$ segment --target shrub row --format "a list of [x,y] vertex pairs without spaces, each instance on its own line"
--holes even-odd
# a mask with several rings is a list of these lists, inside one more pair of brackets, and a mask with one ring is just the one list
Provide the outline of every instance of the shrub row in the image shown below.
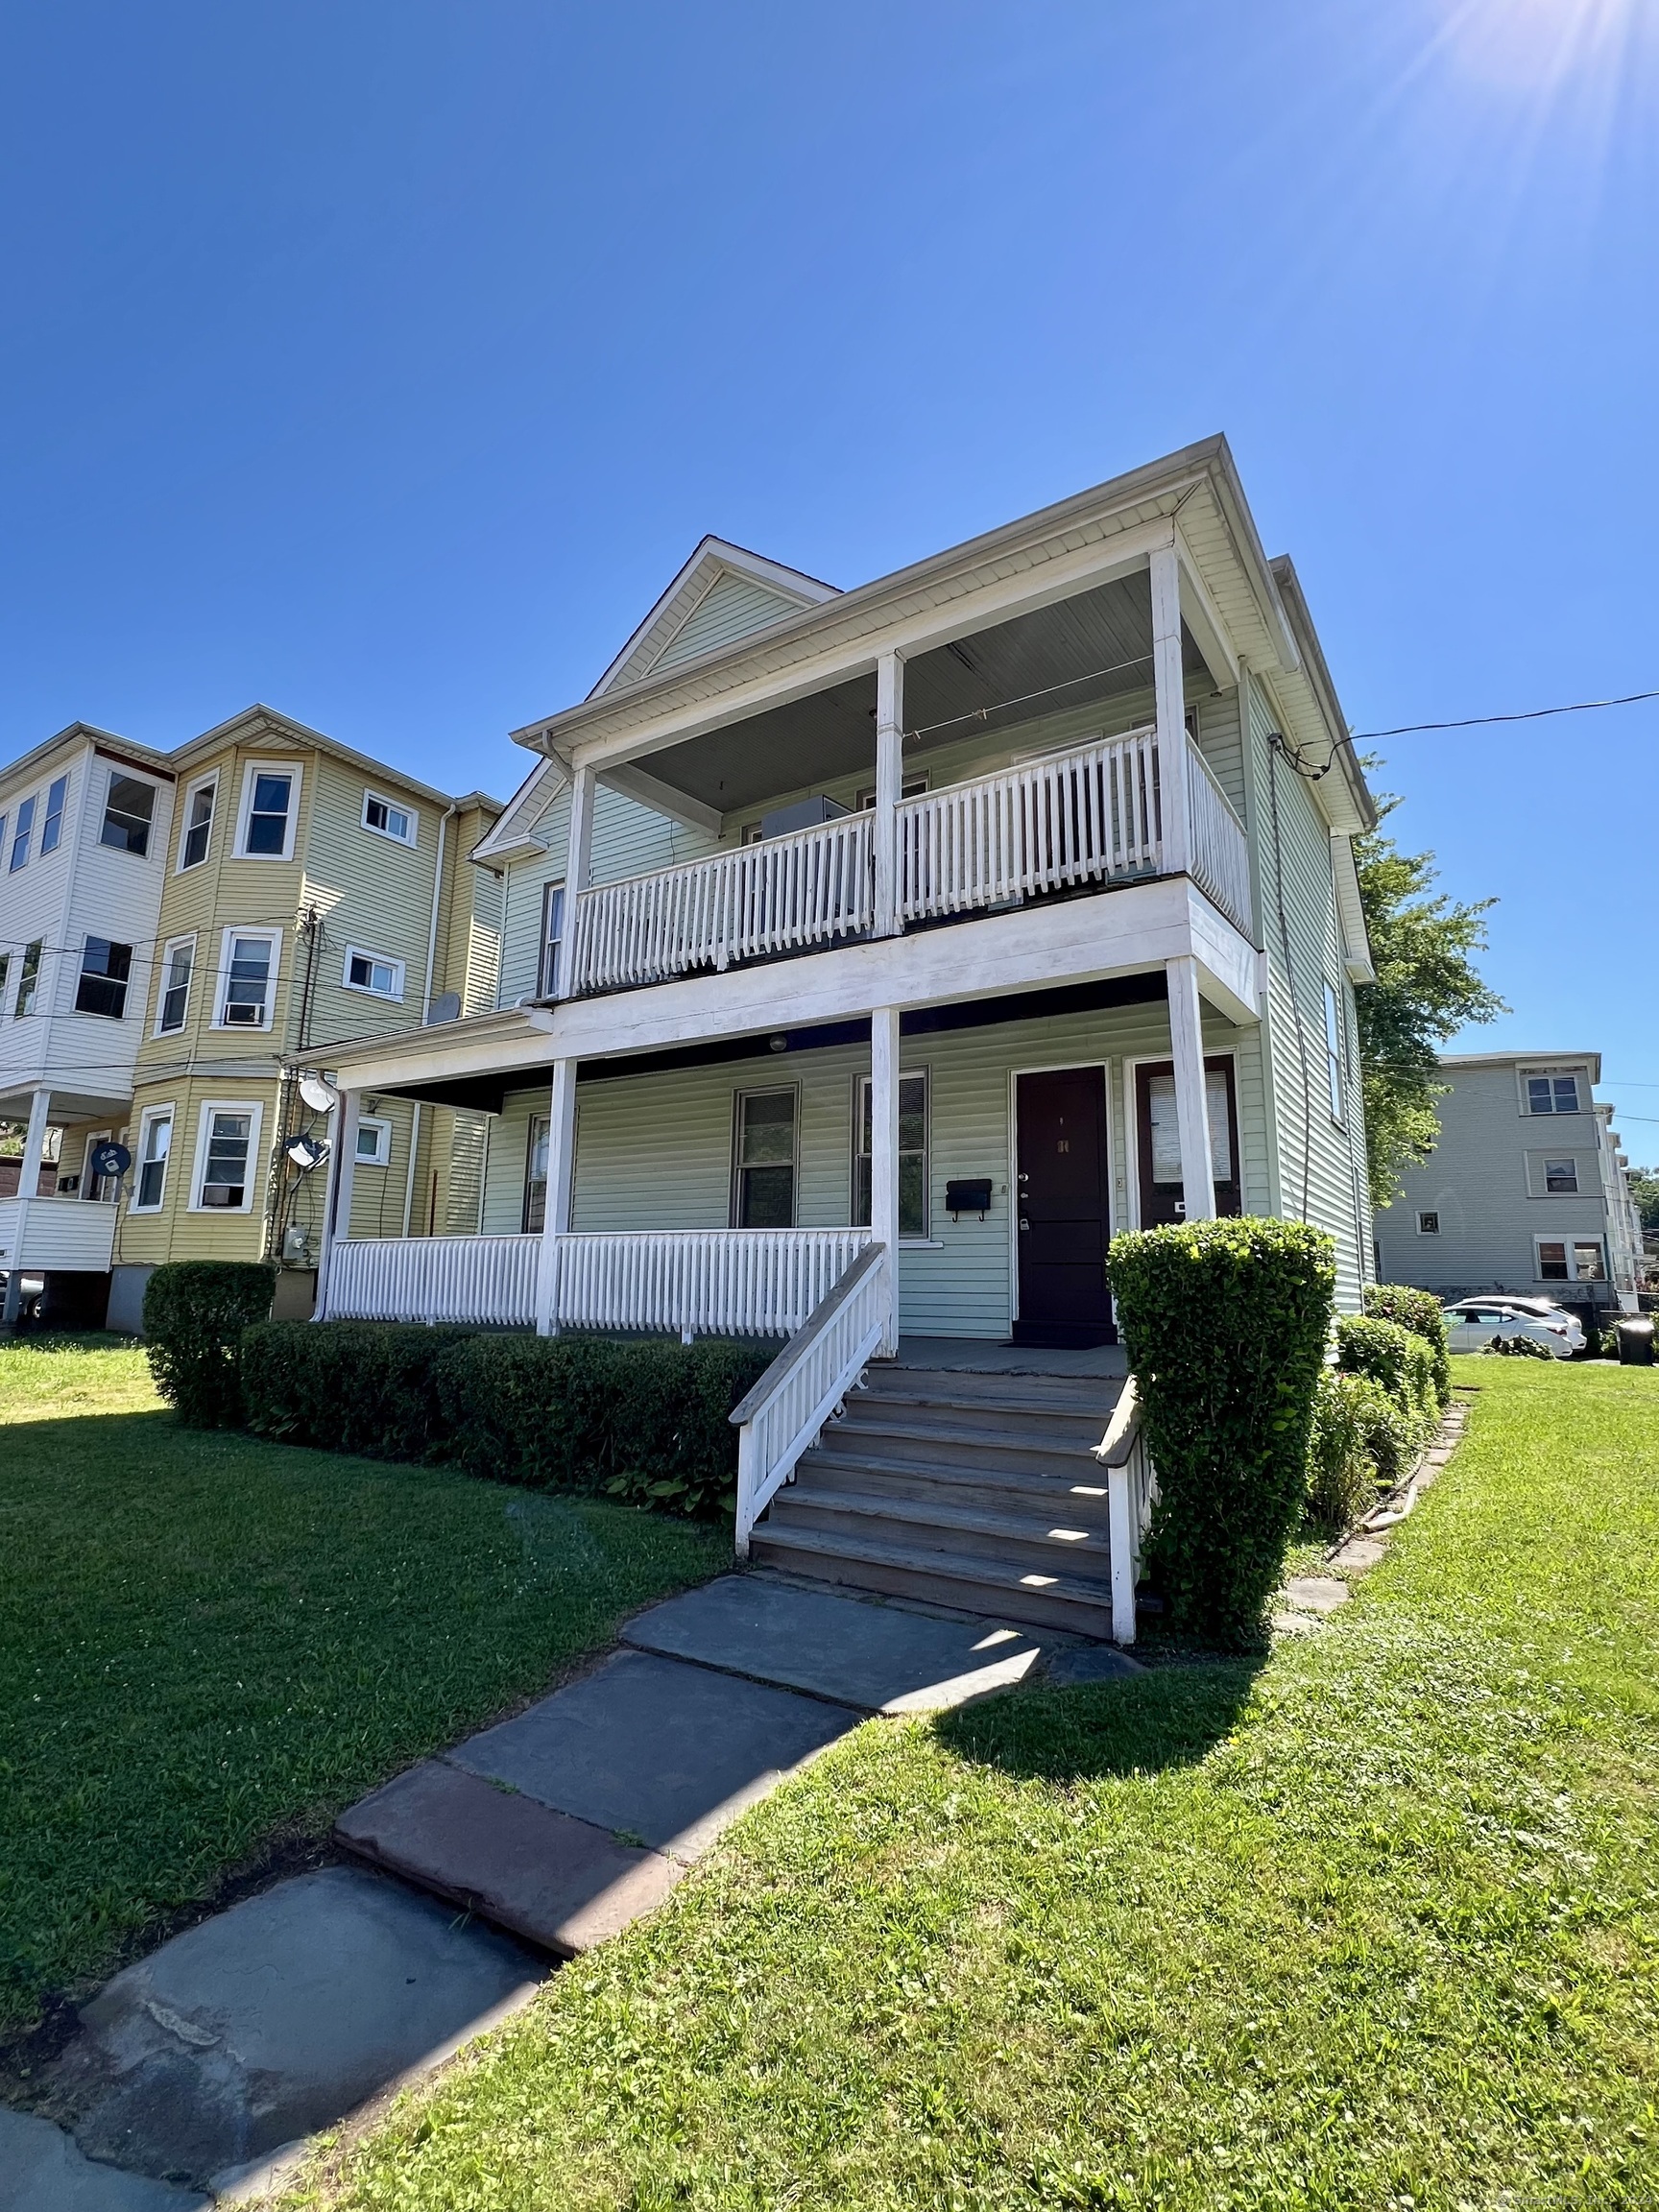
[[1442,1410],[1432,1350],[1424,1339],[1397,1322],[1364,1316],[1345,1316],[1336,1321],[1336,1366],[1348,1373],[1365,1376],[1380,1384],[1404,1414],[1432,1427]]
[[238,1352],[244,1330],[270,1314],[276,1271],[263,1264],[221,1262],[173,1262],[156,1268],[146,1286],[142,1310],[146,1354],[158,1390],[187,1426],[207,1429],[238,1425],[243,1417],[238,1372]]
[[1367,1317],[1398,1323],[1428,1343],[1432,1357],[1434,1383],[1440,1411],[1451,1402],[1451,1377],[1448,1333],[1440,1302],[1431,1292],[1405,1285],[1368,1285],[1363,1291],[1363,1311]]

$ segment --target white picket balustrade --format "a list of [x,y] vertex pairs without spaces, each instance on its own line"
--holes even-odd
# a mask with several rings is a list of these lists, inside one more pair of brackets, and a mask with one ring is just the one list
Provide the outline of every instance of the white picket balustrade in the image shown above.
[[334,1239],[328,1257],[323,1317],[532,1327],[536,1319],[536,1286],[541,1239],[534,1236],[469,1236],[426,1238]]
[[612,990],[663,979],[704,968],[723,970],[733,961],[777,954],[867,930],[873,919],[872,813],[856,812],[821,826],[736,848],[679,868],[605,884],[584,892],[577,903],[573,987],[577,993]]
[[1189,777],[1191,870],[1194,879],[1225,915],[1248,936],[1252,926],[1248,842],[1245,829],[1201,752],[1189,741]]
[[899,812],[901,915],[910,921],[1001,904],[1024,896],[1094,880],[1143,877],[1161,867],[1160,790],[1155,733],[1144,729],[1107,739],[1096,739],[963,784],[949,785],[900,804]]
[[1094,1455],[1106,1470],[1108,1482],[1108,1517],[1113,1639],[1119,1644],[1133,1643],[1137,1633],[1136,1596],[1143,1542],[1157,1497],[1156,1472],[1146,1444],[1137,1384],[1132,1375],[1127,1382],[1104,1436]]
[[560,1327],[678,1332],[687,1337],[697,1333],[784,1337],[799,1330],[871,1239],[868,1227],[813,1230],[738,1230],[563,1236],[557,1241],[556,1320]]
[[888,1257],[885,1245],[869,1243],[730,1416],[739,1431],[735,1536],[738,1557],[747,1557],[755,1523],[852,1387],[881,1342],[889,1304]]

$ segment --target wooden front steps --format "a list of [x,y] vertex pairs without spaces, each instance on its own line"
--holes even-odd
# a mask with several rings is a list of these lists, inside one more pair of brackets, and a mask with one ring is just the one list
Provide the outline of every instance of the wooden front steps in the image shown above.
[[753,1556],[793,1575],[1104,1639],[1112,1633],[1106,1473],[1093,1457],[1123,1384],[1116,1380],[926,1370],[880,1365],[869,1369],[864,1385],[849,1394],[844,1418],[830,1424],[753,1532]]

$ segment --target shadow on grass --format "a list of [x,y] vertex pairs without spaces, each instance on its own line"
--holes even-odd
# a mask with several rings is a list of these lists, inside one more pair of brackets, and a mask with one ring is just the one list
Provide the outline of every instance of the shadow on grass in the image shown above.
[[1133,1676],[1070,1688],[1043,1687],[1016,1690],[950,1711],[934,1723],[938,1740],[959,1756],[1022,1777],[1064,1782],[1192,1767],[1236,1727],[1264,1656],[1163,1667]]

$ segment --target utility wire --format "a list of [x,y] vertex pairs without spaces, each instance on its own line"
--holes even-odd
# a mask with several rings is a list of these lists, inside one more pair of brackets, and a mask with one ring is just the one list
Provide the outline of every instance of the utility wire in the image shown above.
[[1364,742],[1401,734],[1522,722],[1584,711],[1597,710],[1659,699],[1659,689],[1649,689],[1632,694],[1549,707],[1527,710],[1428,722],[1374,731],[1351,733],[1349,742]]

